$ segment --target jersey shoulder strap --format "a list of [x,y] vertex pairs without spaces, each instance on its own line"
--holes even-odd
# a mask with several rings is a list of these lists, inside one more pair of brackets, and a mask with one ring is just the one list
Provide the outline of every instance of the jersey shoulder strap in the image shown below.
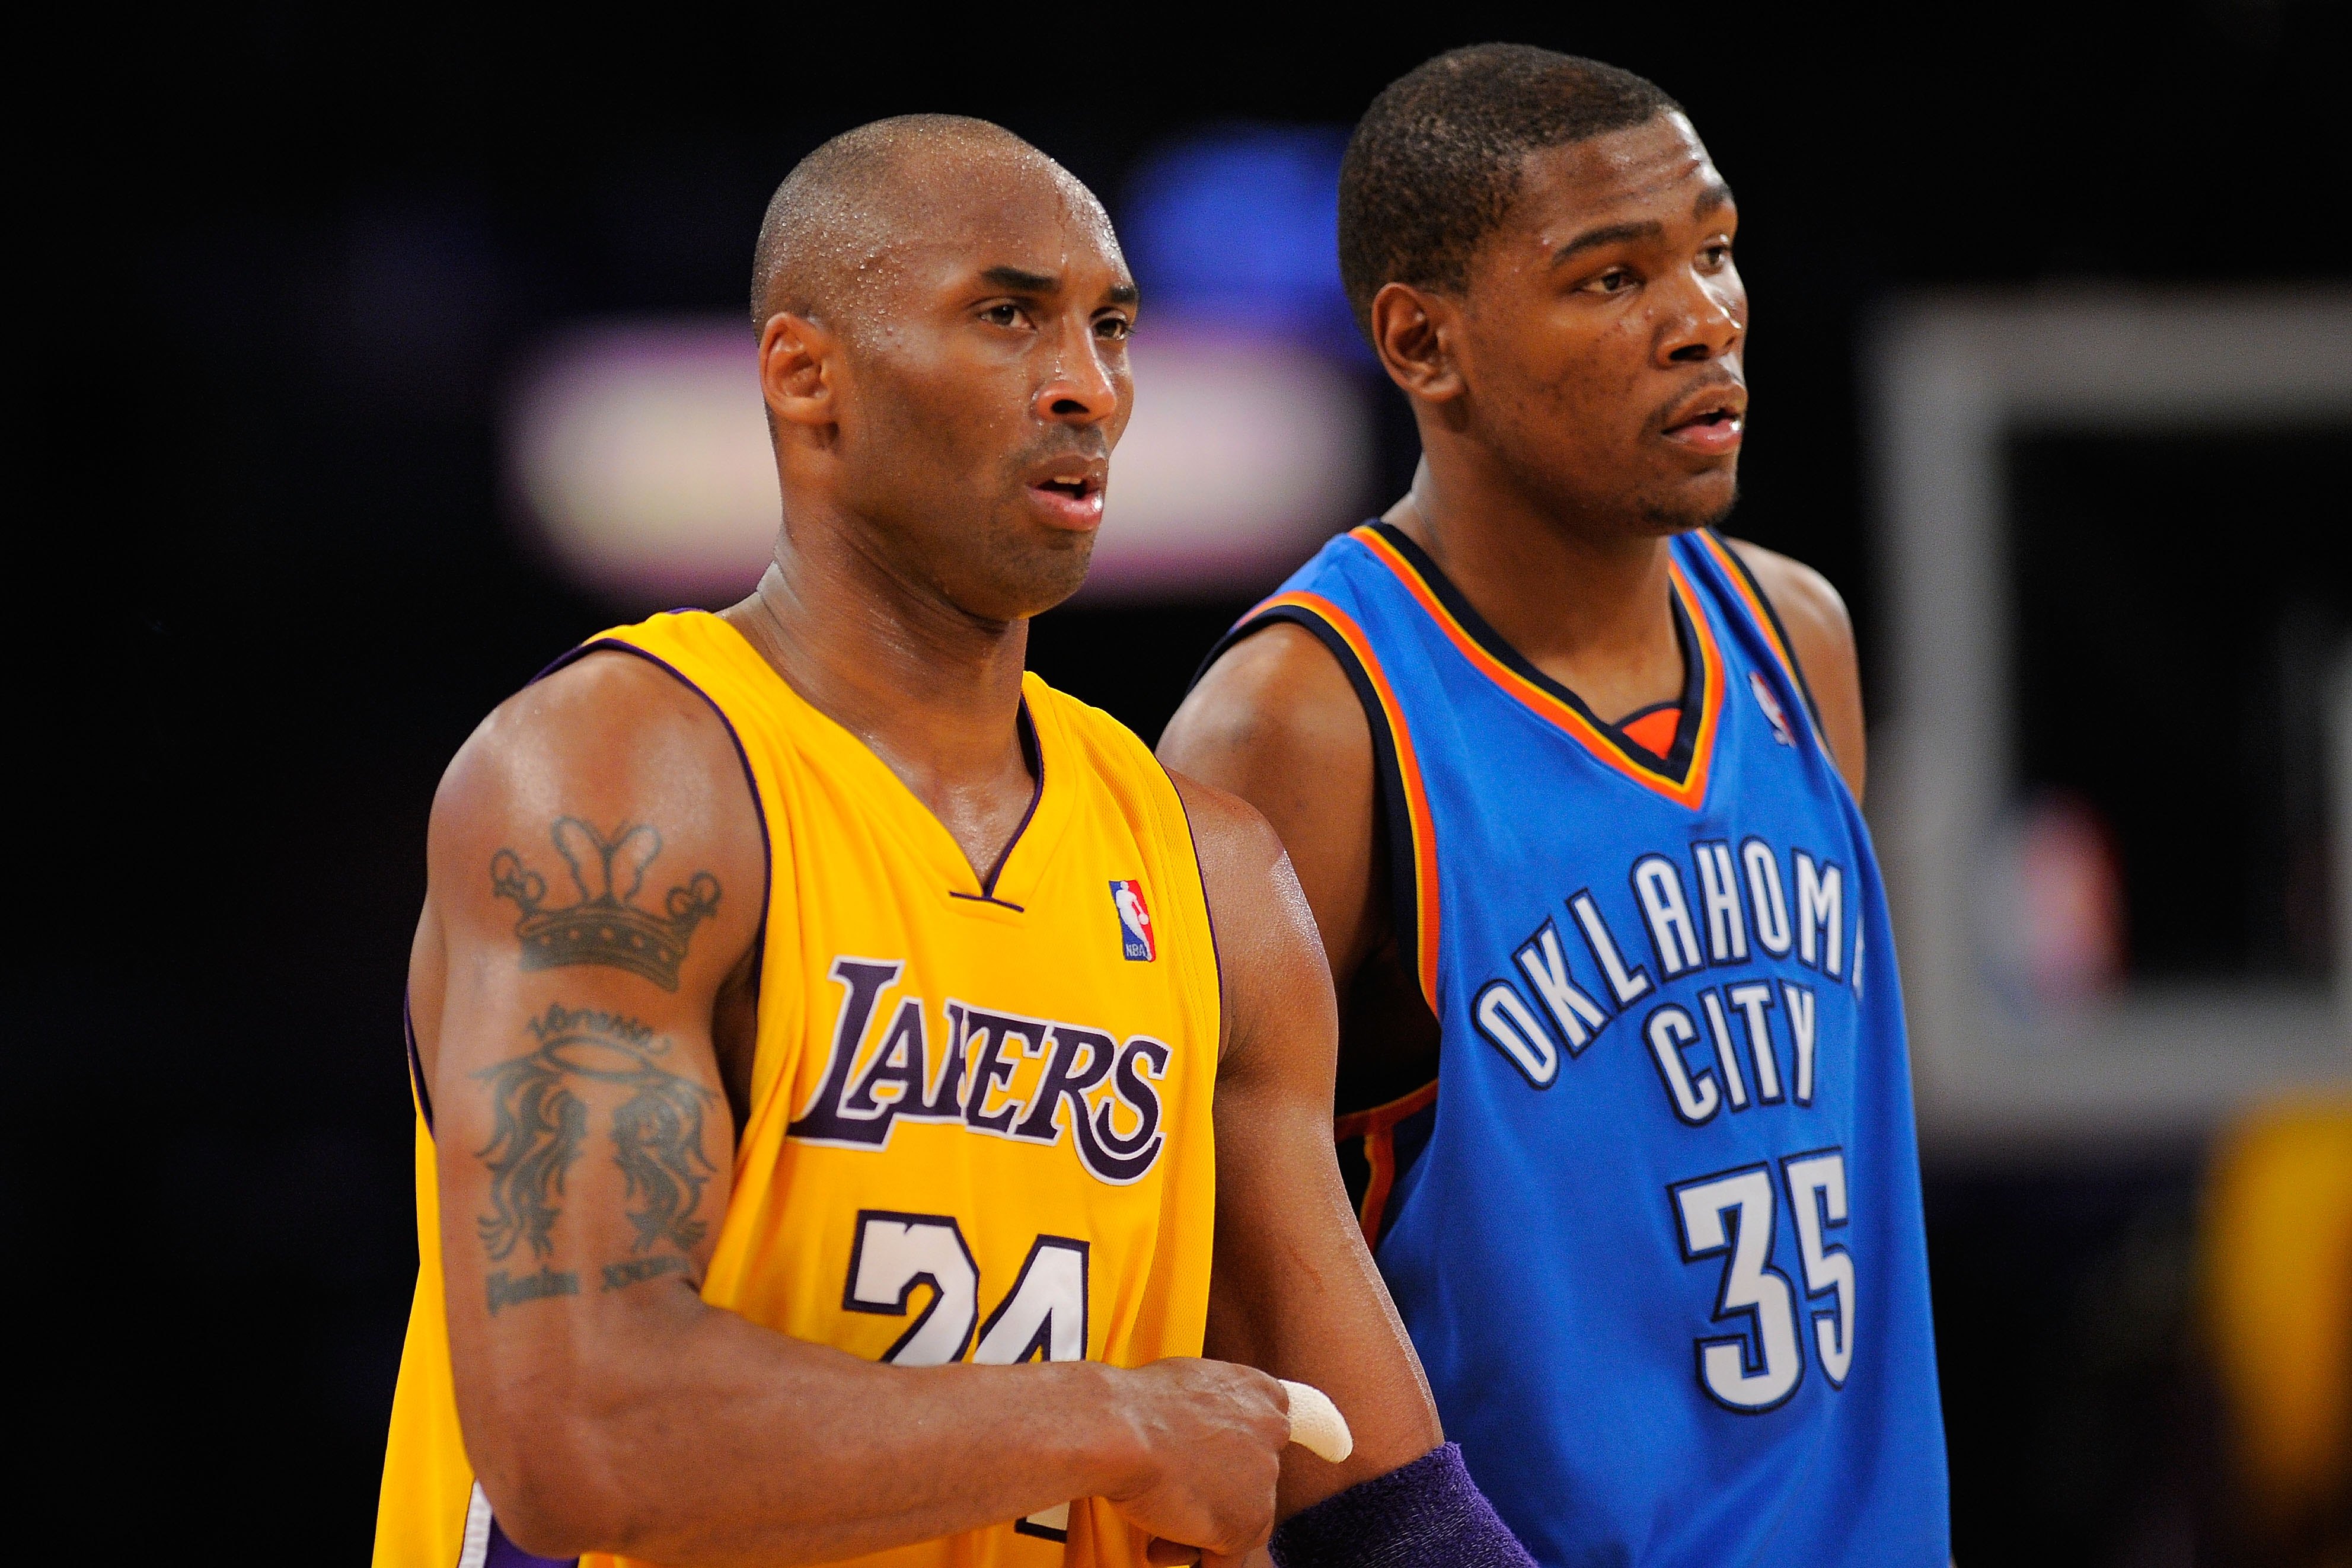
[[1386,855],[1399,952],[1408,956],[1419,991],[1433,1014],[1437,1008],[1440,898],[1434,819],[1406,704],[1388,661],[1399,651],[1383,649],[1394,635],[1375,633],[1409,608],[1394,600],[1399,590],[1392,575],[1371,552],[1380,536],[1368,523],[1331,539],[1276,592],[1250,610],[1212,649],[1194,677],[1194,684],[1234,645],[1274,624],[1295,624],[1316,637],[1339,664],[1365,715],[1372,746],[1383,841],[1375,847]]

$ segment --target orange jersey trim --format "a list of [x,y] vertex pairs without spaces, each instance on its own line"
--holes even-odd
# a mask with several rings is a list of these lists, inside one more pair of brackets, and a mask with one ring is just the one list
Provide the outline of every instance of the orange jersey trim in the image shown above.
[[1654,754],[1663,758],[1670,751],[1681,721],[1682,710],[1679,703],[1662,705],[1643,713],[1638,718],[1620,723],[1617,727],[1628,738]]
[[1360,1136],[1364,1142],[1369,1177],[1360,1213],[1360,1222],[1368,1249],[1377,1247],[1396,1175],[1395,1128],[1403,1121],[1434,1103],[1440,1084],[1433,1080],[1419,1089],[1382,1105],[1336,1118],[1335,1141],[1342,1142]]
[[1362,543],[1402,583],[1471,664],[1520,704],[1574,739],[1594,758],[1629,779],[1686,808],[1697,810],[1705,800],[1723,693],[1722,659],[1704,610],[1677,563],[1670,563],[1670,582],[1691,624],[1703,668],[1700,719],[1687,774],[1680,782],[1631,759],[1598,725],[1495,658],[1450,612],[1413,564],[1369,525],[1351,529],[1351,537]]
[[1759,598],[1744,563],[1737,560],[1709,529],[1700,529],[1696,536],[1714,558],[1748,611],[1753,621],[1775,653],[1794,687],[1801,695],[1807,690],[1793,655],[1780,635],[1774,616]]
[[1310,591],[1294,591],[1275,595],[1253,609],[1241,623],[1245,625],[1285,607],[1303,611],[1327,624],[1348,645],[1375,693],[1383,714],[1402,784],[1412,852],[1413,907],[1416,917],[1414,970],[1423,995],[1433,1014],[1438,1014],[1437,984],[1441,905],[1433,817],[1423,779],[1402,708],[1362,628],[1332,601]]

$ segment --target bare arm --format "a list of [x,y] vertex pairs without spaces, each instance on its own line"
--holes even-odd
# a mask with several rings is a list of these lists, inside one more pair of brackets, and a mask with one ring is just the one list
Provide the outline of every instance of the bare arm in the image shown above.
[[[1168,1361],[1131,1373],[1083,1363],[1012,1367],[887,1367],[776,1333],[701,1301],[698,1292],[727,1201],[734,1141],[712,1024],[731,981],[741,982],[759,925],[763,867],[754,805],[723,728],[695,695],[639,660],[597,654],[513,698],[467,744],[436,798],[412,994],[435,1124],[451,1354],[468,1456],[509,1535],[542,1555],[612,1550],[677,1563],[826,1561],[1011,1520],[1075,1497],[1105,1496],[1155,1535],[1237,1549],[1264,1531],[1284,1425],[1280,1394],[1261,1374],[1206,1362]],[[566,932],[518,928],[526,910],[602,896],[664,922],[685,948],[675,967]]]
[[1410,956],[1400,953],[1378,800],[1371,732],[1357,693],[1330,649],[1303,627],[1277,622],[1231,647],[1201,679],[1167,727],[1159,750],[1168,766],[1248,801],[1270,821],[1282,840],[1315,919],[1342,1013],[1337,1101],[1349,1110],[1387,1103],[1436,1076],[1439,1029],[1422,995]]
[[1263,818],[1242,800],[1180,778],[1218,929],[1227,1033],[1216,1092],[1218,1208],[1207,1354],[1318,1386],[1330,1396],[1351,1425],[1357,1442],[1349,1459],[1335,1467],[1294,1446],[1284,1454],[1279,1511],[1286,1515],[1423,1456],[1444,1439],[1421,1366],[1363,1241],[1339,1176],[1330,1131],[1338,1018],[1313,916],[1279,841]]
[[1163,734],[1158,752],[1170,768],[1247,801],[1274,826],[1312,912],[1337,992],[1346,995],[1359,969],[1387,935],[1373,856],[1375,780],[1371,736],[1356,694],[1330,653],[1302,627],[1285,623],[1265,627],[1227,651],[1187,696]]
[[1856,648],[1850,615],[1838,591],[1820,572],[1794,559],[1746,540],[1727,540],[1756,578],[1780,620],[1818,706],[1825,737],[1832,757],[1858,802],[1864,798],[1866,775],[1866,736]]

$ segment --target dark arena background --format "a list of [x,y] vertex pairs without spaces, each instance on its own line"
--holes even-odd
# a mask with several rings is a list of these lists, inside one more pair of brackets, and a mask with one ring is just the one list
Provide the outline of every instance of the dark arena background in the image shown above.
[[2352,259],[2340,186],[2341,9],[2293,0],[2161,0],[1879,12],[1452,5],[1303,20],[1183,8],[613,14],[275,8],[151,18],[85,9],[16,57],[46,110],[20,117],[12,392],[20,694],[13,1175],[19,1371],[38,1439],[19,1494],[92,1557],[219,1548],[268,1561],[357,1562],[370,1542],[383,1428],[415,1268],[400,996],[436,779],[480,716],[581,636],[661,604],[732,600],[757,576],[761,475],[743,294],[767,193],[822,138],[879,114],[937,109],[991,117],[1037,142],[1106,197],[1145,289],[1136,452],[1122,449],[1099,582],[1034,628],[1034,666],[1155,737],[1214,634],[1332,530],[1385,505],[1413,467],[1412,423],[1349,332],[1330,257],[1330,177],[1346,129],[1381,84],[1443,47],[1503,37],[1592,55],[1644,72],[1685,103],[1739,198],[1756,410],[1735,531],[1820,566],[1854,608],[1873,718],[1873,797],[1910,988],[1958,1562],[2132,1565],[2352,1563]]

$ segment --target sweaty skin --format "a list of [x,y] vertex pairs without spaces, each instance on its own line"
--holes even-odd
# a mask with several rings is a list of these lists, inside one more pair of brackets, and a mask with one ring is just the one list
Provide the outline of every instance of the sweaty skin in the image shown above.
[[[724,727],[694,694],[637,658],[593,653],[499,706],[457,756],[436,798],[410,986],[422,1074],[434,1108],[451,1353],[467,1452],[501,1524],[524,1549],[560,1557],[597,1549],[683,1563],[823,1562],[1010,1521],[1075,1497],[1102,1496],[1153,1537],[1153,1562],[1239,1562],[1285,1513],[1419,1458],[1443,1440],[1420,1368],[1353,1224],[1328,1138],[1338,1019],[1308,906],[1274,832],[1254,810],[1213,788],[1181,780],[1218,931],[1225,1018],[1216,1092],[1218,1209],[1207,1358],[1120,1369],[1090,1363],[891,1367],[778,1334],[699,1300],[750,1094],[763,843],[757,811]],[[861,285],[769,317],[760,351],[786,514],[773,567],[727,618],[803,696],[866,742],[983,868],[1015,833],[1035,787],[1015,729],[1027,623],[1083,578],[1110,451],[1132,406],[1125,345],[1136,292],[1098,204],[1055,164],[1003,133],[972,128],[916,140],[877,199],[896,205],[886,239],[848,264]],[[641,824],[660,835],[647,896],[697,873],[716,902],[690,936],[672,989],[616,967],[519,967],[515,908],[530,889],[483,876],[503,850],[555,842],[626,873],[652,843],[611,825]],[[580,1159],[551,1214],[513,1131],[520,1115],[553,1138],[652,1102],[639,1160]],[[1355,1454],[1334,1467],[1287,1443],[1280,1375],[1328,1390],[1354,1424]],[[580,1104],[529,1095],[532,1041],[598,1068],[568,1074]],[[662,1272],[636,1264],[651,1186],[666,1181],[667,1233],[684,1253]],[[558,1289],[568,1275],[609,1288]]]
[[[1688,120],[1679,113],[1525,157],[1512,208],[1474,254],[1459,295],[1388,282],[1372,300],[1372,338],[1386,371],[1412,402],[1424,452],[1413,486],[1385,517],[1422,546],[1508,643],[1610,722],[1683,695],[1685,674],[1669,607],[1667,540],[1675,533],[1719,521],[1734,502],[1746,392],[1747,294],[1731,257],[1737,207]],[[1438,1029],[1397,948],[1382,860],[1370,731],[1354,691],[1331,653],[1305,629],[1276,623],[1229,649],[1188,696],[1161,738],[1161,759],[1254,804],[1280,833],[1317,921],[1343,1009],[1339,1103],[1349,1109],[1393,1100],[1435,1076]],[[1863,713],[1853,636],[1843,601],[1819,572],[1759,546],[1734,540],[1784,624],[1817,701],[1833,758],[1858,799],[1865,782]]]

